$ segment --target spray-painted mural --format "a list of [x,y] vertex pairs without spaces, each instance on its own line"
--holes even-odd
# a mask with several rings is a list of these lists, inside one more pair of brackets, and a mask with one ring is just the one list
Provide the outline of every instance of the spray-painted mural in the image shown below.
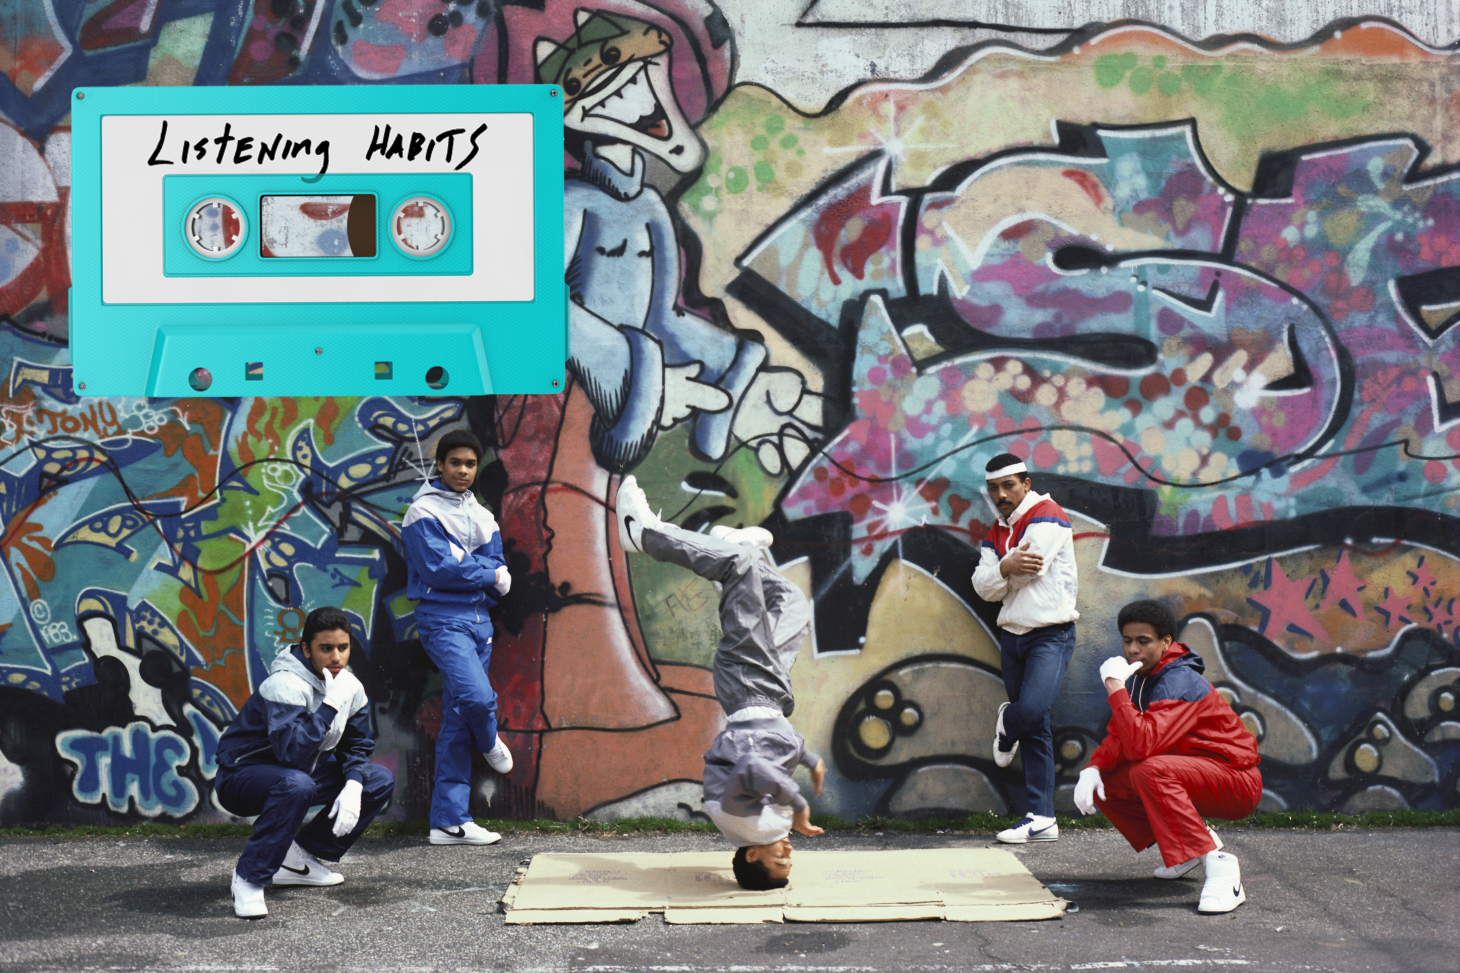
[[[1460,139],[1460,62],[1384,21],[1344,21],[1303,43],[1189,42],[1159,27],[1091,28],[1036,53],[997,41],[949,51],[926,78],[826,91],[819,111],[799,111],[767,86],[734,83],[739,41],[709,0],[528,2],[412,0],[0,0],[0,353],[10,366],[0,397],[0,824],[222,819],[209,794],[216,738],[314,606],[340,604],[352,617],[384,763],[398,774],[397,818],[424,815],[441,688],[414,635],[397,527],[440,433],[466,424],[490,446],[478,491],[500,519],[516,584],[501,609],[492,672],[517,765],[508,780],[481,768],[478,815],[697,814],[701,756],[722,723],[708,669],[717,633],[714,589],[698,578],[620,550],[611,515],[620,477],[633,471],[664,515],[686,526],[765,523],[781,569],[814,597],[816,626],[795,670],[797,726],[832,765],[820,809],[844,816],[1020,810],[1019,764],[1001,771],[988,759],[989,720],[1003,696],[991,607],[975,596],[968,575],[993,512],[982,491],[984,460],[1012,450],[1075,518],[1082,593],[1077,653],[1054,713],[1063,797],[1102,731],[1106,710],[1094,668],[1115,649],[1114,610],[1138,596],[1167,600],[1215,682],[1259,739],[1268,808],[1445,808],[1460,805],[1460,483]],[[69,91],[78,84],[518,83],[557,82],[565,91],[566,271],[573,297],[568,390],[562,396],[455,399],[77,400],[67,366]]]

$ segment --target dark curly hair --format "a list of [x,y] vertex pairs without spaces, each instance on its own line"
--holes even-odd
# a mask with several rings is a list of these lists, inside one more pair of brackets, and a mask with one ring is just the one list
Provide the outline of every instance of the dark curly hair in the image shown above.
[[738,848],[732,861],[732,867],[736,880],[741,887],[748,890],[761,891],[776,889],[788,886],[788,878],[773,879],[764,863],[760,861],[750,861],[747,857],[748,845]]
[[1117,622],[1118,629],[1123,630],[1126,625],[1132,623],[1147,623],[1154,631],[1157,638],[1171,637],[1174,641],[1176,634],[1176,620],[1173,612],[1162,603],[1152,600],[1140,600],[1126,605],[1119,610]]

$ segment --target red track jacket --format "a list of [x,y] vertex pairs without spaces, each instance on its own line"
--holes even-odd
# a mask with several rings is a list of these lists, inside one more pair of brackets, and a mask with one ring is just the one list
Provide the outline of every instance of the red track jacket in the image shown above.
[[1239,770],[1259,764],[1256,741],[1226,701],[1203,676],[1205,665],[1199,656],[1182,643],[1172,644],[1149,677],[1132,676],[1126,687],[1109,696],[1112,713],[1107,735],[1089,762],[1104,773],[1126,763],[1137,762],[1156,755],[1181,755],[1220,760]]

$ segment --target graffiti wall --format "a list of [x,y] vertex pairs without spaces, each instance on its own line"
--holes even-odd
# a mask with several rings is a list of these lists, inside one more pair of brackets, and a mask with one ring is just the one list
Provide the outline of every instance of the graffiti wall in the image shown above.
[[[492,674],[516,768],[504,779],[480,764],[473,812],[486,817],[700,815],[701,756],[724,722],[710,680],[718,597],[709,582],[620,548],[612,514],[621,477],[633,472],[662,516],[691,529],[761,523],[777,537],[770,556],[813,599],[814,629],[795,667],[795,724],[831,768],[816,809],[844,817],[1022,811],[1020,767],[995,768],[987,743],[1002,689],[992,606],[971,589],[978,544],[996,514],[983,491],[984,462],[1009,450],[1073,516],[1081,577],[1077,650],[1054,712],[1062,807],[1109,714],[1095,669],[1118,645],[1114,611],[1140,596],[1169,603],[1212,680],[1259,740],[1267,810],[1460,807],[1460,57],[1391,18],[1353,16],[1299,37],[1134,23],[999,33],[971,23],[969,43],[883,15],[885,29],[826,34],[833,6],[756,20],[765,3],[698,0],[0,0],[0,551],[0,824],[226,820],[210,794],[217,738],[315,606],[348,611],[384,763],[398,774],[397,819],[425,817],[441,683],[416,639],[398,527],[441,433],[471,427],[490,448],[476,489],[501,522],[514,584],[498,615]],[[474,398],[76,399],[67,359],[69,91],[84,85],[497,84],[553,81],[565,91],[566,267],[572,301],[568,390],[559,396]],[[800,63],[779,91],[769,31],[801,31],[808,59],[831,58],[819,91]],[[898,78],[876,66],[907,62],[915,45],[926,67]],[[740,77],[740,50],[759,50],[752,80]]]

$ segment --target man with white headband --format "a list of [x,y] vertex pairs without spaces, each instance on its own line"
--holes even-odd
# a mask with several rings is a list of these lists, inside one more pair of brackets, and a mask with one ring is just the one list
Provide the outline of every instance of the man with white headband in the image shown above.
[[997,710],[992,751],[996,766],[1008,767],[1022,743],[1027,806],[1021,823],[996,835],[999,841],[1010,844],[1058,840],[1053,804],[1055,773],[1050,713],[1075,646],[1076,599],[1078,584],[1071,523],[1063,509],[1048,496],[1034,492],[1026,464],[1015,455],[1004,452],[986,464],[987,489],[999,516],[982,540],[979,563],[971,579],[978,595],[986,600],[1003,602],[998,618],[1002,674],[1009,700]]

